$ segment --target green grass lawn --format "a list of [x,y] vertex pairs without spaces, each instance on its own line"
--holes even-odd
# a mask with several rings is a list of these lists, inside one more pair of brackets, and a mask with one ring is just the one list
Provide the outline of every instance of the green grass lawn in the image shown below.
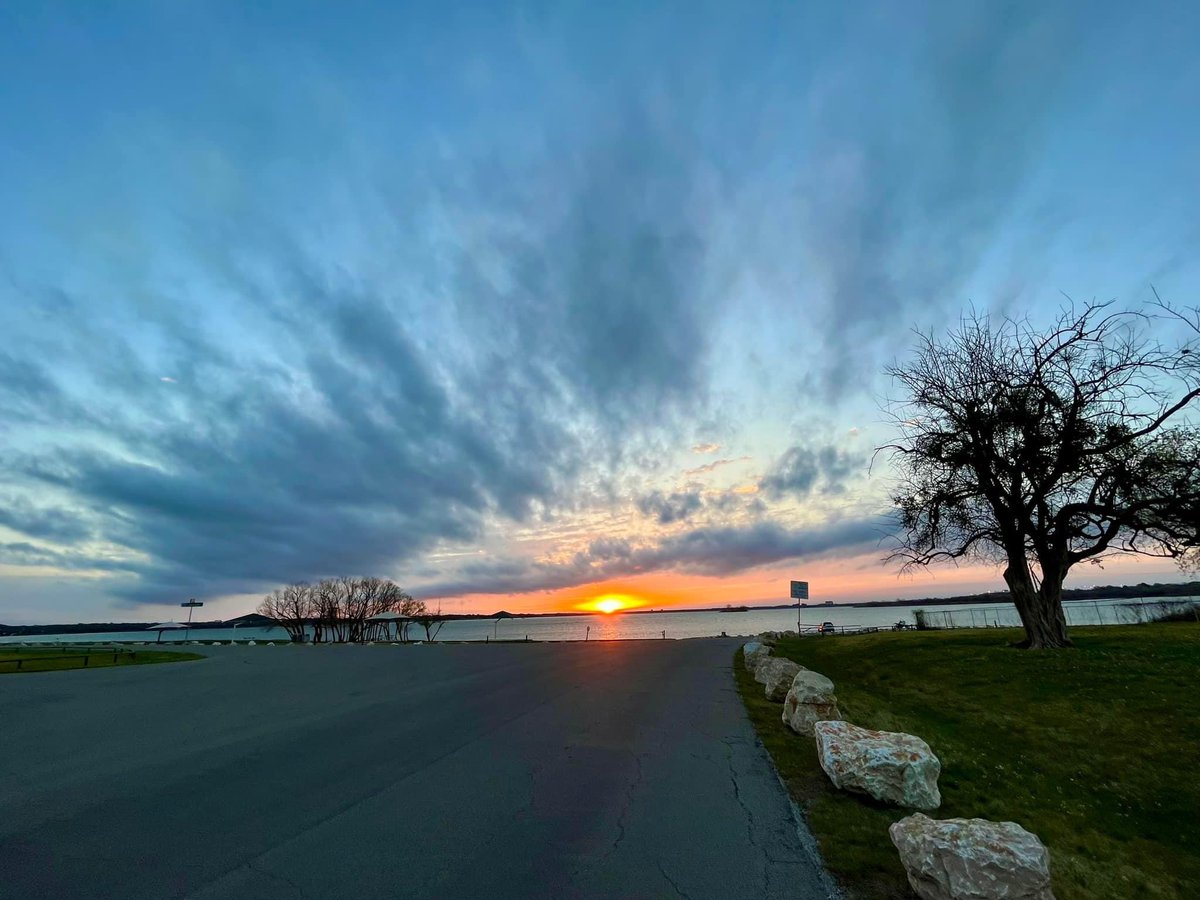
[[[843,717],[865,727],[916,734],[928,742],[943,764],[939,783],[944,801],[935,818],[970,817],[1014,821],[1038,835],[1050,850],[1053,888],[1058,898],[1192,898],[1200,896],[1200,642],[1200,625],[1185,623],[1072,629],[1076,649],[1063,651],[1021,651],[1007,645],[1020,637],[1016,631],[979,630],[798,638],[782,641],[774,651],[833,679]],[[906,897],[911,895],[886,827],[909,812],[834,789],[818,765],[814,740],[801,738],[781,724],[781,705],[764,700],[762,688],[744,668],[739,650],[734,673],[752,720],[794,797],[805,810],[828,866],[854,897]]]
[[201,654],[138,649],[135,653],[124,650],[113,651],[101,648],[30,648],[2,647],[0,651],[0,674],[55,671],[70,669],[93,668],[161,663],[201,659]]

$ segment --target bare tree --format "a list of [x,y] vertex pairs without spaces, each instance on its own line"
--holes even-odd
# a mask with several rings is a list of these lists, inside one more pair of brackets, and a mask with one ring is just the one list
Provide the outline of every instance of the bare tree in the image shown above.
[[312,627],[313,643],[351,641],[358,642],[383,636],[385,624],[371,619],[385,613],[399,614],[399,633],[402,640],[407,640],[407,630],[411,619],[426,614],[425,603],[416,600],[392,581],[375,577],[341,578],[325,579],[314,585],[303,583],[292,584],[266,595],[257,608],[260,613],[279,620],[294,641],[303,641],[306,627]]
[[338,581],[333,579],[324,579],[313,586],[313,643],[320,643],[324,640],[334,641],[343,640],[339,615],[339,594]]
[[293,642],[303,641],[305,627],[312,612],[311,594],[313,589],[306,582],[288,585],[265,596],[258,606],[258,613],[276,619],[287,632]]
[[[1200,396],[1200,312],[1176,309],[1161,301],[1139,311],[1116,311],[1108,303],[1065,308],[1051,327],[1039,331],[1028,321],[971,314],[942,339],[922,334],[913,360],[888,370],[904,395],[888,407],[902,437],[880,450],[891,450],[899,479],[892,495],[901,524],[900,548],[892,555],[909,567],[973,557],[1000,563],[1031,648],[1070,646],[1062,604],[1063,579],[1075,564],[1125,552],[1173,558],[1183,564],[1195,563],[1200,540],[1200,430],[1196,426],[1193,401]],[[1184,336],[1171,345],[1147,336],[1151,328],[1166,324]]]
[[418,601],[421,609],[413,615],[412,619],[424,629],[426,641],[434,641],[445,624],[440,604],[436,612],[429,612],[424,603]]

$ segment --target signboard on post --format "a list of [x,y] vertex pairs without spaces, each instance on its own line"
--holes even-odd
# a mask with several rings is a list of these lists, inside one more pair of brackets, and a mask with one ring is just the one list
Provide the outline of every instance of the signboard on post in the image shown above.
[[192,619],[192,613],[194,608],[201,607],[204,605],[202,601],[197,601],[194,598],[180,604],[181,607],[189,609],[188,623],[185,629],[185,641],[188,637],[190,632],[190,626]]
[[801,613],[800,615],[801,601],[809,600],[809,585],[807,581],[798,581],[794,580],[790,582],[790,596],[797,601],[797,634],[802,634]]

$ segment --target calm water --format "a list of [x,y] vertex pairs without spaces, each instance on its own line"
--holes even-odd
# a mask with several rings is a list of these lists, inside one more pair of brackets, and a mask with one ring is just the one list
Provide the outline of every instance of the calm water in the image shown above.
[[[445,624],[437,640],[482,641],[486,639],[554,641],[628,639],[675,639],[729,635],[752,635],[765,631],[795,630],[797,623],[796,609],[736,612],[656,613],[548,617],[521,619],[451,621]],[[1130,623],[1145,620],[1165,601],[1176,608],[1188,603],[1200,603],[1199,597],[1162,600],[1072,601],[1065,604],[1069,624],[1078,625]],[[835,626],[888,628],[900,620],[912,625],[914,607],[857,608],[845,606],[818,606],[801,609],[800,623],[807,628],[831,621]],[[1010,603],[926,607],[931,624],[942,626],[1019,626],[1016,610]],[[201,641],[231,640],[288,641],[282,628],[193,629],[186,638]],[[56,635],[0,638],[0,642],[38,642],[155,641],[158,633],[145,631],[98,634]],[[163,642],[184,640],[183,630],[162,632]],[[420,638],[424,631],[414,626],[409,635]]]

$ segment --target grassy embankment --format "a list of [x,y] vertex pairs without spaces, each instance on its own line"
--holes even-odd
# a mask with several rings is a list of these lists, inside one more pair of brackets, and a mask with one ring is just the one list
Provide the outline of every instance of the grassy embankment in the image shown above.
[[83,668],[87,669],[173,662],[201,659],[201,655],[192,653],[138,650],[134,652],[126,650],[112,650],[105,648],[30,648],[0,647],[0,674],[54,671]]
[[[935,818],[968,817],[1015,821],[1039,836],[1050,849],[1053,888],[1059,900],[1079,898],[1187,898],[1200,896],[1200,778],[1200,625],[1181,624],[1072,629],[1075,650],[1030,652],[1006,646],[1020,635],[1014,631],[956,631],[782,640],[775,652],[833,679],[843,717],[864,727],[912,733],[926,739],[942,762],[942,805]],[[833,789],[817,762],[814,740],[801,738],[781,724],[781,705],[765,701],[761,686],[745,671],[739,650],[735,667],[736,678],[752,720],[786,784],[805,812],[828,865],[853,897],[911,897],[886,827],[909,812]]]

